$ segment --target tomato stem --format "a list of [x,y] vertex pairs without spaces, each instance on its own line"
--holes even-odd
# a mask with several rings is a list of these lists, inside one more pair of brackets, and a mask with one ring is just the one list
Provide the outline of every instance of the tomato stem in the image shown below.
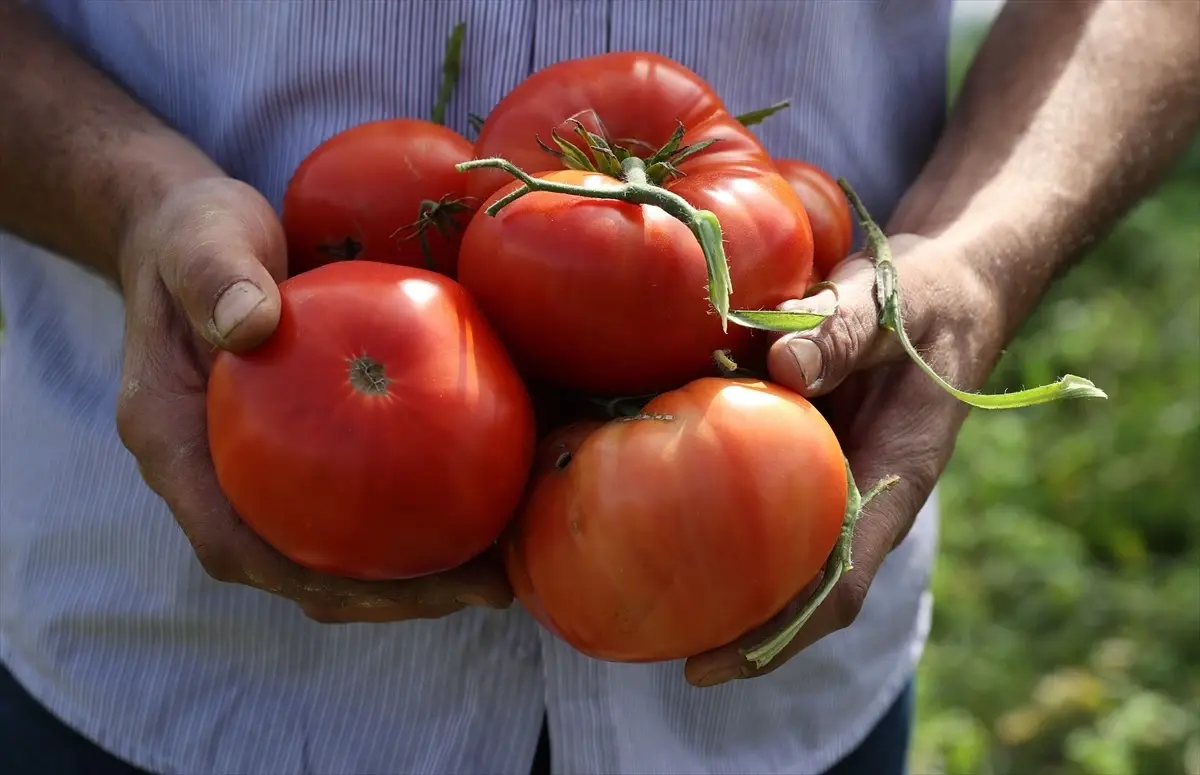
[[821,583],[816,591],[799,612],[783,629],[754,648],[741,650],[742,656],[759,668],[768,664],[782,653],[829,595],[844,573],[853,569],[852,546],[855,528],[864,507],[881,492],[899,481],[899,476],[889,476],[876,483],[865,495],[861,494],[855,483],[848,460],[846,462],[847,488],[847,501],[842,528],[838,539],[826,563]]
[[696,209],[682,197],[664,188],[648,183],[646,163],[638,157],[630,156],[623,159],[620,165],[622,182],[616,185],[589,187],[561,183],[533,177],[510,162],[501,158],[480,159],[458,164],[455,168],[462,172],[482,168],[502,169],[521,181],[523,185],[495,201],[484,210],[485,215],[494,216],[506,206],[532,192],[554,193],[597,199],[617,200],[631,204],[655,206],[685,224],[698,240],[707,265],[709,300],[719,316],[723,332],[728,328],[730,296],[733,291],[720,223],[712,211]]
[[417,219],[413,222],[401,227],[392,233],[391,237],[395,238],[401,232],[407,230],[412,231],[404,239],[417,238],[422,251],[425,267],[430,270],[436,270],[434,257],[428,241],[427,231],[431,226],[445,239],[450,239],[453,232],[462,231],[466,226],[456,217],[461,214],[473,212],[474,206],[469,203],[476,200],[470,197],[454,198],[447,195],[438,200],[423,200],[419,206]]
[[747,127],[759,124],[767,118],[791,106],[791,100],[784,100],[770,106],[738,115],[735,118],[738,122]]
[[431,115],[431,122],[445,126],[445,118],[448,105],[461,75],[461,56],[466,26],[466,22],[459,22],[453,29],[447,40],[446,51],[442,67],[442,77],[437,98],[433,107]]
[[738,372],[739,366],[727,350],[719,350],[713,351],[713,358],[717,367],[725,377],[732,377]]
[[869,214],[863,202],[845,179],[839,177],[838,182],[855,212],[866,235],[875,270],[876,302],[880,312],[879,326],[896,334],[903,348],[913,362],[941,388],[959,400],[973,407],[985,409],[1020,408],[1070,398],[1107,398],[1106,394],[1089,380],[1069,374],[1054,383],[1011,393],[999,394],[970,393],[955,388],[934,371],[915,349],[902,325],[900,285],[896,268],[886,235]]
[[717,368],[721,373],[723,377],[731,379],[740,377],[761,380],[765,378],[748,368],[742,367],[733,359],[728,350],[719,349],[714,351],[712,355],[715,364]]

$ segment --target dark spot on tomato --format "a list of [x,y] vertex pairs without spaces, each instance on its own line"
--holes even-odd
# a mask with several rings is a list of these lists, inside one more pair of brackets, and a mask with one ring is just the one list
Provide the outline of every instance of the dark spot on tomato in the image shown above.
[[390,380],[382,363],[364,354],[363,355],[349,359],[349,380],[351,384],[357,391],[366,395],[387,395]]

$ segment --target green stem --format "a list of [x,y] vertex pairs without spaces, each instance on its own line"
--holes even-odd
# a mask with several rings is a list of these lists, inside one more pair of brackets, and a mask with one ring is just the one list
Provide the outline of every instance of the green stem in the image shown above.
[[431,121],[441,125],[445,125],[445,116],[449,102],[457,85],[461,72],[461,55],[466,26],[466,22],[460,22],[453,29],[447,41],[445,57],[442,68],[442,80],[440,84],[438,95],[431,114]]
[[747,112],[736,116],[735,119],[744,126],[748,127],[759,124],[767,118],[791,106],[790,100],[784,100],[768,107]]
[[847,460],[846,469],[848,487],[846,508],[841,533],[825,565],[821,584],[799,613],[780,631],[755,647],[741,650],[742,656],[759,668],[768,664],[782,653],[829,595],[844,573],[853,569],[852,546],[855,527],[864,507],[881,492],[900,480],[897,476],[889,476],[877,483],[864,496],[858,490]]
[[1069,374],[1054,383],[1011,393],[999,394],[971,393],[955,388],[934,371],[915,349],[902,324],[900,287],[897,272],[886,235],[868,213],[863,202],[845,179],[839,178],[838,183],[855,211],[866,236],[875,267],[875,281],[876,301],[880,311],[879,326],[896,334],[903,348],[913,362],[941,388],[959,400],[973,407],[985,409],[1020,408],[1070,398],[1107,398],[1106,394],[1087,379]]
[[615,186],[592,188],[561,183],[533,177],[505,159],[497,158],[474,160],[458,164],[455,168],[461,172],[482,168],[502,169],[524,183],[483,210],[486,215],[493,216],[509,204],[532,192],[543,192],[620,201],[631,204],[655,206],[686,225],[699,242],[707,266],[709,300],[719,316],[723,332],[727,330],[730,315],[729,300],[733,289],[719,221],[711,211],[697,209],[680,196],[664,188],[648,183],[645,162],[639,158],[631,156],[621,160],[621,183]]

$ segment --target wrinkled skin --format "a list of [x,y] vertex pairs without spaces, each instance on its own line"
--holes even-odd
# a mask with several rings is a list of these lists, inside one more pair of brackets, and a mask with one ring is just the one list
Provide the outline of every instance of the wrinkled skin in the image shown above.
[[[208,382],[208,439],[220,487],[246,523],[288,558],[313,570],[363,580],[405,579],[450,570],[479,555],[493,543],[513,513],[527,480],[536,439],[530,396],[499,341],[463,289],[448,278],[421,269],[358,261],[332,264],[292,278],[280,285],[281,309],[278,327],[264,345],[245,354],[219,353]],[[380,364],[383,373],[356,376],[355,367],[367,357]]]
[[704,378],[656,398],[643,409],[649,418],[602,423],[587,421],[567,426],[541,443],[528,497],[502,542],[513,593],[541,624],[584,654],[612,661],[643,662],[685,658],[721,646],[769,620],[818,575],[837,539],[845,512],[847,481],[840,446],[828,424],[807,400],[777,385],[752,380]]
[[[454,277],[462,232],[475,208],[465,197],[466,181],[454,166],[473,157],[472,143],[460,134],[444,126],[425,120],[401,118],[367,122],[340,132],[319,145],[296,168],[285,193],[281,218],[287,238],[290,276],[330,262],[357,259],[428,268]],[[418,234],[417,228],[424,203],[435,203],[443,199],[460,205],[445,208]]]
[[[667,390],[713,371],[711,351],[724,348],[743,358],[765,345],[765,337],[731,324],[725,334],[706,297],[707,276],[703,254],[691,231],[657,207],[541,192],[522,197],[491,217],[480,212],[467,227],[459,260],[459,279],[477,300],[528,377],[563,387],[610,395],[633,395]],[[581,147],[570,118],[645,157],[667,141],[680,122],[685,126],[684,146],[714,139],[718,142],[677,164],[684,176],[666,179],[662,186],[719,218],[733,286],[732,307],[764,310],[803,293],[812,272],[812,231],[800,199],[776,170],[764,148],[727,110],[708,84],[683,66],[656,54],[624,52],[562,62],[540,70],[509,93],[489,115],[476,142],[475,158],[502,157],[529,172],[562,182],[593,187],[616,184],[612,177],[565,169],[562,160],[538,146],[538,137],[551,145],[551,129]],[[491,201],[516,185],[504,171],[481,169],[468,172],[468,195]]]

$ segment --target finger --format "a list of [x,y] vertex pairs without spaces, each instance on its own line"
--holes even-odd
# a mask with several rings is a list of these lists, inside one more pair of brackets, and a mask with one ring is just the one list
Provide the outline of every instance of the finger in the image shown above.
[[[895,334],[879,327],[880,312],[876,300],[875,269],[870,259],[859,255],[839,264],[829,278],[837,291],[826,288],[809,297],[785,302],[779,308],[791,311],[809,311],[827,314],[836,300],[837,308],[817,329],[783,336],[773,343],[768,354],[768,369],[773,380],[803,395],[813,397],[828,394],[854,372],[884,363],[902,359],[906,356]],[[917,341],[927,326],[931,308],[923,303],[924,295],[916,291],[923,287],[917,262],[911,262],[903,270],[905,327],[911,338]]]
[[[501,609],[509,607],[513,601],[513,594],[498,554],[493,551],[489,551],[458,568],[443,573],[401,582],[417,604],[399,607],[383,605],[359,604],[360,598],[346,597],[336,602],[303,600],[300,607],[308,617],[322,623],[387,622],[398,618],[433,619],[444,617],[468,607],[487,607]],[[396,616],[400,610],[408,614],[401,617]]]
[[[740,650],[755,648],[784,627],[812,595],[807,589],[779,616],[732,644],[693,657],[685,663],[685,678],[695,686],[710,686],[738,679],[767,675],[785,664],[790,658],[832,633],[852,625],[861,610],[874,577],[891,550],[904,538],[949,458],[953,438],[964,412],[914,366],[904,364],[869,375],[872,384],[863,413],[870,431],[856,429],[844,447],[858,487],[864,493],[881,480],[894,475],[900,479],[865,506],[856,526],[852,543],[852,569],[844,573],[832,591],[779,656],[763,667],[757,667],[743,657]],[[878,396],[889,397],[885,404]]]
[[378,608],[351,606],[332,606],[314,603],[301,603],[300,607],[306,617],[322,624],[383,623],[402,620],[417,619],[439,619],[465,609],[467,604],[457,603],[424,607],[418,609],[408,616],[398,617],[396,607]]
[[209,191],[189,189],[186,201],[164,205],[168,213],[155,226],[165,232],[141,243],[161,246],[155,257],[162,281],[183,310],[196,333],[214,347],[238,352],[255,347],[274,331],[281,310],[276,277],[282,278],[286,265],[285,243],[282,228],[269,203],[249,186],[222,181]]

